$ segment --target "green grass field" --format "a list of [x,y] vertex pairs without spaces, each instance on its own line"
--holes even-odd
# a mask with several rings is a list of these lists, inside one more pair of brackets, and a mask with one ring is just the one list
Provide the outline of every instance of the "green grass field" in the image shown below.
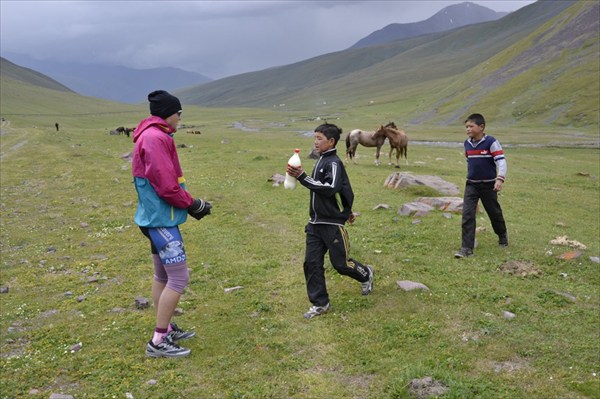
[[[300,148],[306,170],[315,162],[306,158],[313,140],[304,134],[320,124],[309,116],[248,109],[228,110],[187,108],[182,123],[200,128],[202,135],[176,134],[179,153],[191,193],[213,202],[212,215],[200,221],[191,219],[182,227],[192,278],[180,304],[183,314],[174,320],[182,327],[196,330],[197,337],[182,344],[192,349],[190,357],[175,360],[145,358],[144,349],[154,327],[154,309],[136,310],[135,297],[150,297],[152,269],[148,242],[132,221],[136,203],[129,162],[121,157],[132,150],[132,142],[123,136],[109,136],[108,130],[120,125],[135,125],[145,114],[145,109],[131,107],[128,114],[60,115],[61,133],[54,132],[55,116],[4,115],[1,140],[1,286],[10,290],[0,295],[1,398],[48,398],[52,392],[81,398],[165,398],[409,398],[409,381],[429,375],[449,388],[444,398],[600,398],[600,272],[590,257],[600,257],[600,153],[598,147],[574,148],[580,143],[598,142],[598,132],[495,127],[491,120],[488,131],[506,145],[509,173],[501,199],[512,243],[508,251],[499,248],[485,212],[477,220],[483,227],[475,257],[457,261],[451,256],[460,244],[460,214],[447,219],[438,210],[420,218],[398,216],[397,211],[407,201],[437,194],[425,189],[388,190],[382,183],[397,168],[373,165],[373,149],[359,147],[359,165],[346,165],[356,195],[354,211],[361,212],[356,224],[348,227],[354,257],[375,266],[376,276],[373,295],[361,297],[359,284],[334,272],[327,261],[327,278],[333,311],[309,322],[301,316],[308,307],[303,274],[304,226],[308,218],[308,191],[302,187],[287,191],[267,181],[274,173],[282,173],[294,147]],[[460,148],[409,145],[408,161],[399,171],[435,175],[462,187],[467,166]],[[366,109],[328,117],[347,131],[394,119],[393,110],[379,109],[379,115]],[[455,129],[418,126],[407,129],[411,140],[462,141],[465,135],[459,123]],[[573,249],[549,244],[552,239],[565,235],[588,246],[577,259],[561,260],[558,256]],[[507,262],[527,263],[540,272],[526,277],[501,272]],[[430,291],[403,292],[396,286],[399,279],[426,283]],[[261,132],[247,132],[231,127],[236,121]],[[225,294],[224,288],[243,286],[241,290]],[[381,202],[391,205],[389,209],[372,209]],[[517,315],[510,321],[503,316],[504,310]],[[552,145],[519,147],[521,143]],[[344,144],[337,146],[343,159]],[[81,350],[70,351],[79,342]]]

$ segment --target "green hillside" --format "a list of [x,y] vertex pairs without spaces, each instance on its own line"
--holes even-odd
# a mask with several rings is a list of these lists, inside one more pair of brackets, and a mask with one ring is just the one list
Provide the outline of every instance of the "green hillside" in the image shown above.
[[5,59],[0,57],[0,69],[3,77],[9,78],[33,85],[54,90],[73,93],[73,91],[56,81],[45,75],[30,69],[21,67]]
[[598,127],[598,98],[600,91],[598,80],[598,2],[584,1],[578,2],[562,1],[558,2],[537,2],[500,20],[466,27],[445,33],[423,36],[390,44],[328,54],[291,65],[235,76],[177,92],[185,102],[206,106],[225,107],[229,106],[272,107],[284,104],[287,110],[319,110],[323,112],[356,112],[356,107],[369,107],[365,113],[388,114],[393,108],[403,123],[447,125],[455,123],[474,107],[503,125],[524,124],[532,125],[545,124],[560,126]]
[[4,67],[0,79],[0,115],[17,125],[52,125],[56,122],[62,123],[67,120],[71,126],[86,125],[90,123],[101,123],[108,128],[113,128],[119,125],[136,123],[147,114],[147,107],[112,102],[79,95],[71,91],[47,88],[44,84],[36,85],[44,80],[26,82],[23,77],[27,75],[26,69],[18,67],[13,75],[16,78],[6,77]]
[[473,108],[484,109],[491,118],[511,121],[520,125],[543,124],[565,126],[598,126],[598,102],[600,90],[599,76],[600,66],[598,55],[598,20],[599,2],[579,2],[512,46],[465,73],[440,92],[441,99],[433,104],[438,113],[432,118],[440,122],[456,120]]

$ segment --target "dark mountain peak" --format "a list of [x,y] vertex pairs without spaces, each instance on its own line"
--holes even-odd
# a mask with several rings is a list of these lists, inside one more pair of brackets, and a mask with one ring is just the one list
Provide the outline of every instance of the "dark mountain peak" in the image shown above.
[[351,47],[351,49],[383,44],[398,40],[405,39],[426,34],[446,31],[468,25],[491,21],[499,19],[506,15],[507,13],[496,12],[486,7],[469,2],[452,5],[444,8],[426,20],[420,22],[401,24],[395,23],[388,25],[382,29],[374,32],[359,41]]
[[433,22],[437,23],[442,22],[446,22],[450,24],[448,26],[456,27],[463,26],[475,23],[484,22],[495,20],[501,18],[508,13],[500,13],[483,6],[469,2],[465,2],[449,6],[441,10],[423,22]]

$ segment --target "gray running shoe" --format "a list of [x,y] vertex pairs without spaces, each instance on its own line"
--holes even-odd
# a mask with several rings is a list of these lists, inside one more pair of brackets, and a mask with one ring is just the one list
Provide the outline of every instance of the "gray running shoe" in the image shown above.
[[362,295],[369,295],[371,292],[373,288],[374,276],[374,271],[371,265],[367,265],[366,268],[368,269],[369,273],[369,279],[365,282],[361,283],[361,291]]
[[468,248],[461,248],[461,250],[455,253],[454,256],[454,257],[458,259],[463,258],[469,257],[473,255],[473,250]]
[[195,336],[195,332],[191,331],[187,332],[178,327],[175,323],[170,323],[170,324],[172,331],[168,333],[168,337],[174,342],[180,340],[191,338]]
[[330,305],[329,303],[324,306],[311,306],[308,311],[304,314],[304,318],[309,319],[311,319],[317,316],[319,316],[329,311],[330,309]]
[[153,344],[152,339],[148,342],[146,350],[146,356],[151,357],[157,358],[162,357],[181,357],[189,355],[192,351],[189,349],[183,348],[176,344],[167,336],[162,342],[157,345]]

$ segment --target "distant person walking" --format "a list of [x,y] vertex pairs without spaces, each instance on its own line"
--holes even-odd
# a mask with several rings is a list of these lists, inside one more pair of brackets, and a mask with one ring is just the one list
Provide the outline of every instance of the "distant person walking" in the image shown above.
[[55,123],[55,127],[57,132],[59,131],[59,123]]
[[329,296],[327,291],[324,266],[324,255],[329,252],[330,261],[337,272],[360,282],[362,295],[369,295],[373,289],[374,271],[370,265],[364,265],[349,257],[349,239],[345,226],[346,221],[351,224],[356,220],[352,210],[354,195],[349,179],[342,162],[336,153],[336,146],[343,131],[335,125],[326,123],[316,127],[314,135],[314,146],[319,157],[310,176],[300,167],[287,166],[287,174],[297,178],[298,182],[310,190],[309,223],[305,226],[306,238],[306,248],[304,268],[308,297],[312,305],[303,316],[308,319],[324,314],[330,310]]
[[186,332],[171,322],[174,311],[189,280],[187,260],[179,225],[185,222],[188,214],[198,220],[211,213],[211,204],[201,199],[196,199],[187,191],[173,136],[181,117],[182,109],[179,99],[165,91],[159,90],[148,95],[151,116],[141,121],[135,131],[133,140],[134,144],[132,167],[134,182],[138,197],[138,206],[134,218],[142,233],[149,239],[154,267],[154,277],[152,287],[152,295],[156,313],[156,323],[153,338],[147,343],[146,355],[152,357],[174,357],[187,356],[191,351],[178,345],[177,341],[193,337],[196,332]]
[[486,124],[482,114],[471,114],[464,122],[468,138],[464,143],[465,155],[467,159],[467,178],[465,188],[462,215],[462,240],[461,249],[454,254],[455,258],[463,258],[472,256],[475,242],[476,224],[476,213],[478,201],[481,201],[489,217],[494,231],[498,236],[498,244],[502,247],[508,247],[508,239],[507,230],[501,207],[498,201],[498,192],[502,190],[507,170],[507,166],[503,150],[499,142],[494,137],[486,135],[484,131]]

